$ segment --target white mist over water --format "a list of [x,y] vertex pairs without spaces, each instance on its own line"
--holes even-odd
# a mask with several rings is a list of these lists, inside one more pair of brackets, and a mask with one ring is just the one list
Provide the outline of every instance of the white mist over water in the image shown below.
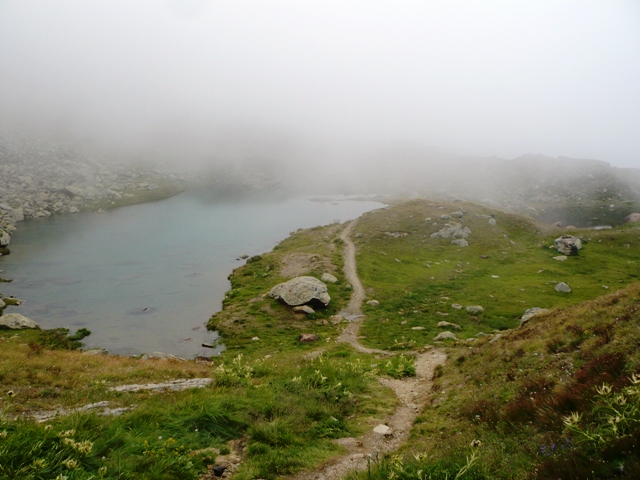
[[185,357],[212,353],[200,344],[215,339],[215,335],[206,331],[205,324],[211,315],[220,309],[222,300],[229,287],[228,276],[233,269],[241,264],[237,259],[240,254],[256,255],[269,250],[292,230],[356,218],[363,213],[384,206],[374,201],[355,201],[321,202],[300,198],[281,200],[265,198],[250,200],[222,201],[203,192],[182,194],[163,201],[133,206],[106,212],[56,216],[25,222],[12,238],[11,255],[0,259],[3,277],[14,279],[13,283],[2,285],[2,293],[7,296],[11,294],[26,301],[24,305],[5,310],[29,316],[44,328],[67,327],[74,331],[82,326],[93,332],[84,341],[87,348],[100,347],[118,354],[137,354],[145,352],[161,351]]

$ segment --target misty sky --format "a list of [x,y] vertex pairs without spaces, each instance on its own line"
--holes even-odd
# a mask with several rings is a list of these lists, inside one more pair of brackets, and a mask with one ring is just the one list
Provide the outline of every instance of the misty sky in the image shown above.
[[454,153],[511,158],[527,153],[600,159],[617,166],[640,167],[640,2],[635,0],[435,1],[307,1],[214,1],[194,0],[136,1],[0,0],[0,120],[4,124],[56,129],[118,145],[146,147],[152,141],[192,146],[201,153],[211,147],[210,139],[239,135],[243,142],[270,143],[304,142],[322,149],[337,145],[413,144],[438,147]]

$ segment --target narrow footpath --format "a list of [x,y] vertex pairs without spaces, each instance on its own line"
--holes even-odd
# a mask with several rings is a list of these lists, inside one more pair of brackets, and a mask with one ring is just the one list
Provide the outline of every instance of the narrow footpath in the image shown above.
[[[348,449],[348,453],[331,461],[318,470],[310,472],[303,472],[290,478],[294,480],[340,480],[353,470],[365,470],[370,459],[397,449],[407,440],[415,418],[424,409],[431,390],[433,374],[436,366],[444,364],[447,355],[441,350],[430,350],[425,353],[416,354],[416,376],[400,380],[385,378],[379,379],[380,383],[392,389],[398,398],[399,402],[393,414],[385,423],[391,429],[390,434],[381,434],[373,431],[374,424],[369,432],[359,438],[343,438],[335,441]],[[349,223],[340,236],[345,243],[344,258],[344,273],[354,289],[348,306],[342,313],[350,322],[336,341],[350,344],[359,352],[381,356],[390,356],[396,353],[366,347],[360,344],[358,337],[360,327],[364,318],[361,309],[366,293],[357,275],[355,255],[356,248],[349,235],[359,221],[355,220]]]

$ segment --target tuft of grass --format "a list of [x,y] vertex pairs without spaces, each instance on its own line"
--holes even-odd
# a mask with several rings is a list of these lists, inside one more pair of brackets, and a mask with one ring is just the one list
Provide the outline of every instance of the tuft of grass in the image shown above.
[[407,357],[401,354],[393,357],[387,361],[383,363],[381,369],[385,374],[397,379],[399,379],[416,375],[415,360],[411,357]]

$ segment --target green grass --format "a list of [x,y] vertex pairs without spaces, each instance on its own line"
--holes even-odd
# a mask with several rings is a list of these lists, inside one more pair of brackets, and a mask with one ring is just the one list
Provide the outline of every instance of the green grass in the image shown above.
[[[416,420],[409,441],[398,455],[381,459],[371,470],[352,477],[363,479],[387,479],[390,471],[396,471],[401,479],[419,479],[429,472],[441,472],[427,478],[453,478],[471,455],[477,456],[473,472],[461,478],[521,479],[632,478],[640,477],[640,451],[637,447],[640,436],[640,393],[633,375],[640,373],[640,283],[635,283],[624,290],[532,319],[524,326],[506,333],[495,343],[483,338],[472,345],[460,345],[446,349],[450,360],[437,374],[430,404]],[[611,393],[602,393],[602,385],[611,386]],[[571,417],[580,419],[570,424]]]
[[[167,394],[109,392],[106,388],[111,382],[100,383],[96,388],[100,400],[109,400],[113,406],[136,407],[118,417],[109,418],[88,414],[67,415],[42,425],[9,419],[16,413],[25,412],[22,396],[27,389],[3,390],[2,405],[4,419],[0,422],[0,446],[0,479],[53,478],[61,474],[74,478],[196,478],[210,465],[214,465],[217,452],[229,450],[229,440],[241,438],[245,446],[245,460],[236,474],[237,478],[272,478],[314,466],[341,451],[330,439],[363,434],[369,416],[382,418],[395,402],[375,380],[376,372],[370,363],[341,346],[336,346],[316,359],[293,362],[285,357],[252,361],[237,359],[208,368],[215,381],[210,388]],[[84,453],[77,449],[81,442],[91,442],[91,450]],[[86,399],[77,399],[79,404],[98,400],[85,391]],[[85,361],[81,355],[68,357],[69,363]],[[74,352],[58,351],[59,355],[71,356]],[[80,383],[76,390],[89,389]],[[117,364],[117,356],[110,361]],[[72,430],[68,435],[60,434]]]
[[[640,373],[640,271],[640,228],[631,225],[603,231],[574,231],[588,242],[578,256],[559,262],[549,245],[563,232],[518,216],[464,203],[442,204],[413,200],[364,215],[353,232],[359,273],[369,298],[379,300],[380,306],[363,305],[367,317],[361,331],[363,344],[399,352],[395,357],[382,360],[354,352],[348,345],[334,342],[344,325],[334,325],[332,317],[347,305],[351,293],[343,274],[341,224],[297,231],[270,252],[252,258],[232,273],[223,310],[210,319],[209,328],[220,330],[227,352],[211,365],[173,361],[144,361],[131,357],[89,356],[70,349],[81,339],[64,332],[0,331],[0,478],[64,478],[198,478],[217,462],[215,458],[242,445],[243,462],[233,476],[237,479],[273,479],[317,467],[344,451],[332,439],[361,435],[390,414],[397,400],[375,380],[380,374],[400,378],[416,374],[412,355],[399,355],[432,343],[440,320],[459,325],[458,341],[440,343],[449,356],[446,366],[437,368],[430,403],[415,422],[409,442],[393,455],[374,457],[368,470],[349,477],[355,479],[476,479],[637,478],[640,474],[639,402],[631,393],[633,374]],[[273,285],[302,274],[320,277],[326,270],[339,279],[328,287],[332,302],[309,317],[298,313],[267,296]],[[36,410],[78,407],[107,399],[112,407],[136,407],[115,418],[87,413],[62,416],[43,425],[15,418]],[[197,377],[214,377],[211,387],[174,393],[116,393],[109,386]],[[444,225],[439,215],[465,209],[462,223],[472,229],[466,249],[429,236]],[[615,435],[608,420],[620,394],[628,395]],[[519,317],[530,306],[553,310],[519,327]],[[297,341],[299,333],[316,333],[321,341],[305,345]],[[476,316],[451,305],[483,305],[484,311]],[[557,281],[567,282],[574,291],[566,295],[553,290]],[[603,382],[612,387],[611,399],[597,393]],[[565,423],[574,411],[580,415],[575,425]],[[384,232],[407,232],[407,236],[393,237]],[[496,226],[488,225],[489,214],[495,214]]]
[[[614,290],[640,278],[640,237],[638,227],[631,226],[602,231],[586,230],[572,232],[589,241],[578,256],[569,257],[563,262],[552,259],[560,253],[548,248],[563,231],[539,224],[531,220],[470,204],[434,204],[423,201],[412,201],[363,215],[354,233],[359,233],[357,258],[358,272],[370,298],[379,300],[380,307],[363,306],[368,318],[361,332],[366,338],[363,342],[374,347],[388,349],[403,341],[421,346],[430,343],[442,329],[435,326],[440,320],[460,325],[461,330],[453,332],[461,339],[469,338],[480,332],[489,333],[516,327],[520,316],[530,307],[559,308],[579,303]],[[445,222],[439,216],[461,209],[468,212],[460,222],[470,228],[469,247],[461,248],[450,244],[450,239],[431,238],[430,234],[442,228]],[[485,311],[474,318],[463,308],[470,305],[482,305]],[[559,281],[567,282],[573,290],[570,294],[557,293],[554,288]],[[407,236],[394,238],[384,232],[406,231]],[[492,227],[485,216],[494,213],[497,224]],[[462,305],[462,310],[452,309],[452,304]]]
[[[235,270],[230,277],[231,287],[223,302],[223,310],[212,317],[207,328],[218,330],[227,349],[231,352],[245,352],[251,355],[264,355],[276,351],[280,353],[290,352],[294,354],[318,348],[317,344],[300,344],[297,340],[299,333],[316,333],[324,343],[338,335],[341,329],[330,321],[348,302],[351,292],[348,288],[342,272],[342,248],[338,236],[342,229],[341,225],[335,224],[324,228],[319,227],[298,231],[275,247],[273,251],[249,259],[245,265]],[[313,315],[294,314],[291,308],[268,297],[269,290],[277,284],[289,280],[293,276],[283,276],[282,269],[291,254],[313,258],[308,262],[303,262],[306,268],[299,269],[298,275],[310,275],[319,278],[326,272],[332,272],[339,280],[334,284],[328,283],[328,291],[332,302],[325,308],[316,308]],[[253,341],[253,337],[258,337],[260,341]]]

